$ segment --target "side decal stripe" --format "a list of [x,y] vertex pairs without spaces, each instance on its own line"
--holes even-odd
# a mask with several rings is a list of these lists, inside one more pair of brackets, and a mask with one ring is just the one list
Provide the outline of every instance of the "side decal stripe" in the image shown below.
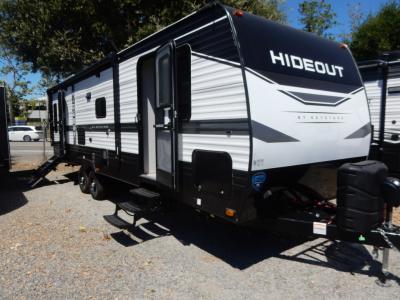
[[290,136],[271,128],[255,121],[252,121],[253,137],[262,141],[269,143],[275,143],[294,142],[298,142],[300,141]]
[[350,139],[363,138],[369,134],[371,133],[371,124],[369,123],[367,123],[359,129],[358,130],[351,134],[347,137],[344,139]]

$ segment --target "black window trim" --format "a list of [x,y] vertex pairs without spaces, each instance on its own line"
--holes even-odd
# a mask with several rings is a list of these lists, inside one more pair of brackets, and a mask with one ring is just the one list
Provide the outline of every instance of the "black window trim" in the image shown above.
[[[96,118],[98,119],[105,118],[107,117],[107,113],[106,98],[104,97],[98,97],[100,98],[96,98],[95,103],[95,110]],[[101,104],[101,108],[100,106]]]

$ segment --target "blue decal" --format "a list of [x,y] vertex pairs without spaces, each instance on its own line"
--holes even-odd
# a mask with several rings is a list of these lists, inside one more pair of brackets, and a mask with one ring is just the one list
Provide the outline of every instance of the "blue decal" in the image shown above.
[[267,177],[266,173],[264,172],[258,172],[252,176],[252,186],[255,191],[260,191],[261,188],[266,181]]

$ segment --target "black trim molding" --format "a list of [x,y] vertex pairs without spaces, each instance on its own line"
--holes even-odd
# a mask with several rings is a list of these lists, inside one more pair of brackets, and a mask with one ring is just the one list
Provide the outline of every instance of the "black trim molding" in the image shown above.
[[229,119],[223,120],[205,120],[197,121],[183,122],[179,124],[179,133],[196,134],[222,134],[245,135],[249,135],[248,119]]

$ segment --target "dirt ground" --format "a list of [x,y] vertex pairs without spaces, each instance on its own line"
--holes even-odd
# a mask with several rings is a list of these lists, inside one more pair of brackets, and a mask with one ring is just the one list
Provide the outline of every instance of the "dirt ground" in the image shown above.
[[[88,195],[82,194],[73,179],[77,168],[61,166],[57,171],[49,174],[48,179],[35,189],[29,190],[24,183],[31,173],[19,165],[9,177],[2,176],[0,187],[0,299],[215,299],[301,299],[340,298],[397,299],[400,291],[400,254],[392,251],[390,259],[390,287],[381,287],[376,284],[381,264],[372,258],[370,247],[320,239],[310,240],[293,237],[283,237],[275,234],[241,228],[204,217],[191,209],[173,210],[167,213],[158,213],[140,221],[139,226],[128,231],[115,229],[103,220],[102,215],[113,213],[114,207],[110,201],[95,201]],[[115,191],[111,199],[121,199],[126,194]]]

